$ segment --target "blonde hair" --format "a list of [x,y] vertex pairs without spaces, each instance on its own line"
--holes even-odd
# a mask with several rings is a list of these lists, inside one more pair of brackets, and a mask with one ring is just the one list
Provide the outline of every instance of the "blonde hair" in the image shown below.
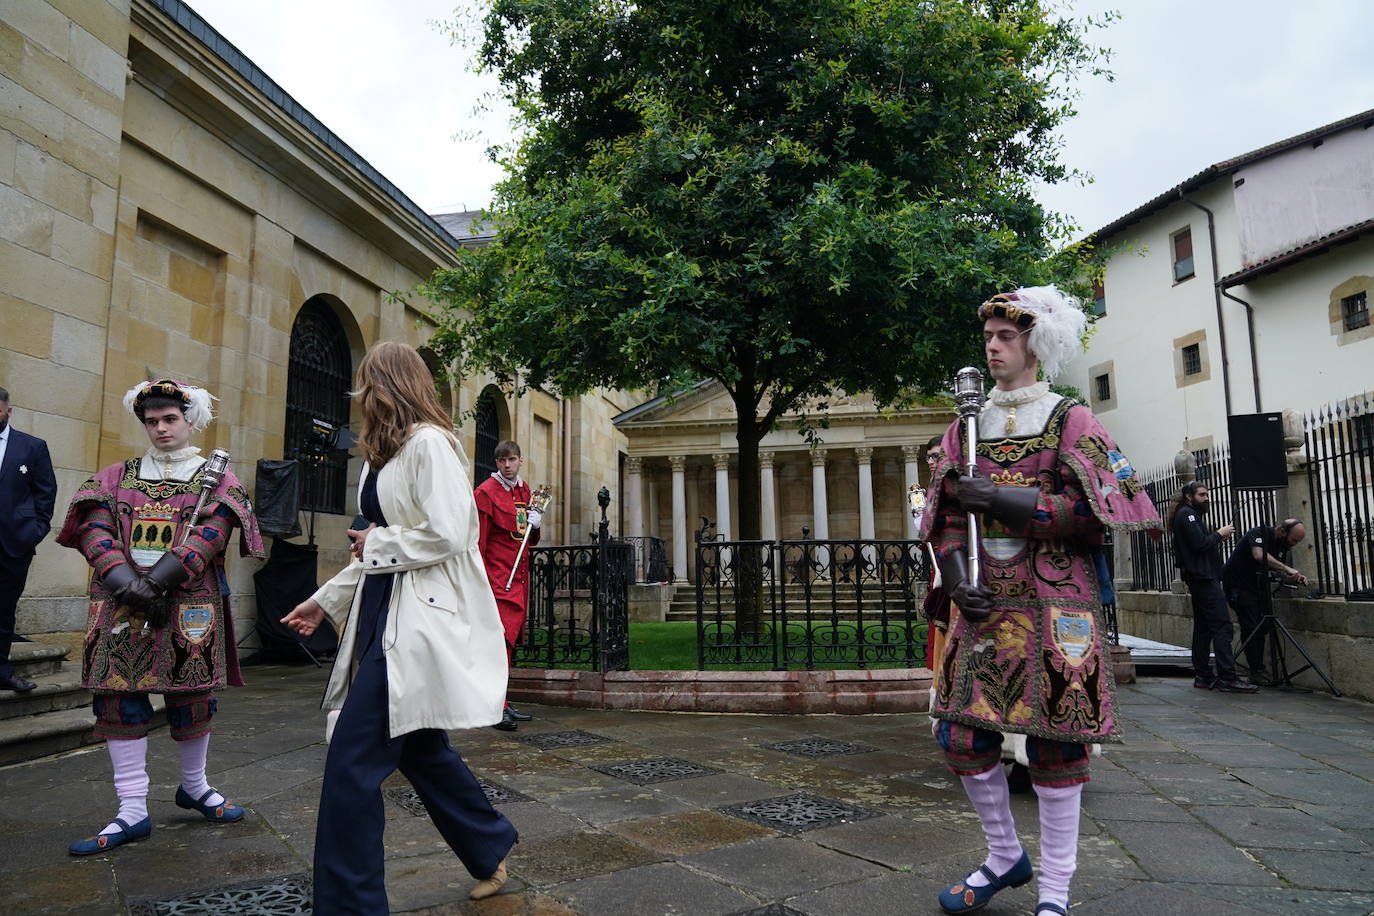
[[409,345],[392,341],[383,341],[373,346],[363,357],[356,374],[356,389],[350,394],[358,403],[364,419],[360,442],[364,457],[373,472],[378,471],[397,454],[415,427],[420,424],[431,424],[444,431],[451,430],[451,420],[440,403],[432,374],[417,351]]

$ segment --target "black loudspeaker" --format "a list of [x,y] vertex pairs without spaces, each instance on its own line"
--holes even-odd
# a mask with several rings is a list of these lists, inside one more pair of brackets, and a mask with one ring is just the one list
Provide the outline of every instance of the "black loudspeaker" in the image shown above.
[[1231,459],[1231,484],[1238,489],[1273,489],[1286,487],[1288,477],[1285,456],[1282,415],[1278,413],[1261,413],[1246,415],[1234,415],[1227,417]]
[[256,513],[262,535],[288,538],[299,536],[302,532],[298,516],[301,486],[301,468],[296,460],[281,460],[259,459],[257,463],[255,489]]

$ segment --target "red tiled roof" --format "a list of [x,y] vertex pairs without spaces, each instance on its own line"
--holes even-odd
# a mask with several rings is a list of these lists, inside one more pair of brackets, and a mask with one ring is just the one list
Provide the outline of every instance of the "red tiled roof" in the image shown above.
[[1278,270],[1295,262],[1324,253],[1330,249],[1349,242],[1374,231],[1374,218],[1335,231],[1313,241],[1264,259],[1218,280],[1217,285],[1224,289],[1246,283],[1253,279]]

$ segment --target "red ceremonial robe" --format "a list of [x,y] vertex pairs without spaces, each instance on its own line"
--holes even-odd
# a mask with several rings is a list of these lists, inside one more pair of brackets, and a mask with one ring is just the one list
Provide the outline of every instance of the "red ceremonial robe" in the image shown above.
[[495,478],[489,477],[476,488],[474,495],[479,515],[479,548],[502,622],[509,654],[522,633],[528,605],[529,548],[537,544],[540,537],[539,529],[534,529],[509,591],[505,589],[528,524],[528,511],[531,492],[523,480],[509,492]]

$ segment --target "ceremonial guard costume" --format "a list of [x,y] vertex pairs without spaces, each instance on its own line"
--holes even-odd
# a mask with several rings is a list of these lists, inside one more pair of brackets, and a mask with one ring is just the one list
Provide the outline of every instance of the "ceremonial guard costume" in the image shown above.
[[[990,849],[989,862],[940,896],[946,913],[980,909],[1000,888],[1024,884],[1033,876],[1030,862],[1016,837],[1001,758],[1003,734],[1025,734],[1031,780],[1040,799],[1042,859],[1037,913],[1068,913],[1068,883],[1075,866],[1081,784],[1089,780],[1088,745],[1121,740],[1114,708],[1114,683],[1100,618],[1101,599],[1094,558],[1107,528],[1129,531],[1159,528],[1158,515],[1130,465],[1088,407],[1050,391],[1047,380],[1011,389],[995,388],[977,418],[977,477],[969,478],[960,420],[947,431],[920,533],[934,545],[947,589],[959,604],[969,551],[979,550],[985,611],[954,613],[938,667],[932,716],[950,768],[963,783],[980,816]],[[1048,286],[995,297],[978,314],[1009,343],[1029,332],[1028,351],[1048,378],[1079,348],[1085,318],[1073,302]],[[984,491],[981,544],[969,544],[968,503],[977,487]]]
[[[479,547],[496,601],[505,634],[508,662],[513,662],[513,649],[523,630],[527,613],[530,563],[528,549],[521,558],[509,591],[505,589],[530,522],[531,489],[518,475],[513,482],[504,479],[498,470],[476,488],[474,495],[480,520]],[[541,536],[537,525],[530,534],[527,547],[537,545]]]
[[216,472],[184,438],[211,421],[211,397],[205,390],[167,379],[135,385],[123,402],[140,419],[160,412],[183,429],[173,448],[152,447],[142,456],[106,467],[76,489],[57,542],[80,551],[93,569],[83,656],[83,686],[94,694],[95,735],[106,739],[114,769],[121,814],[99,835],[72,845],[73,855],[89,854],[150,835],[152,823],[147,813],[146,739],[152,714],[149,694],[164,694],[170,733],[181,750],[183,777],[176,803],[218,823],[237,820],[245,813],[206,785],[204,770],[218,687],[241,684],[223,555],[237,527],[240,555],[262,557],[263,550],[250,499],[242,484],[228,469],[206,494],[199,517],[192,517],[208,474],[212,482]]

